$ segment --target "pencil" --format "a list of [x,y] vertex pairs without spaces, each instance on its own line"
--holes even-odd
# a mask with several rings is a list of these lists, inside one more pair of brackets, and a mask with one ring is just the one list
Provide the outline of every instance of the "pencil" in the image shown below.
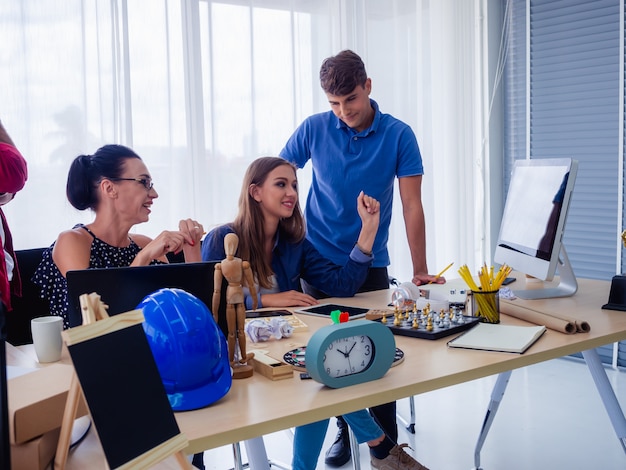
[[[441,277],[454,263],[455,262],[452,262],[447,266],[434,277],[438,278]],[[433,283],[433,281],[430,281],[429,284]]]

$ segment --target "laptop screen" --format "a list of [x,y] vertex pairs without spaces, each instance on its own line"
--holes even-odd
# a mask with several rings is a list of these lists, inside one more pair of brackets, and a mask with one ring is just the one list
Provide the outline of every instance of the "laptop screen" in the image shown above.
[[[179,263],[132,267],[101,268],[71,271],[67,271],[69,314],[70,326],[74,327],[82,324],[82,318],[79,299],[81,295],[96,292],[101,298],[102,302],[108,306],[107,311],[109,315],[114,315],[132,310],[148,295],[162,288],[180,288],[197,297],[211,310],[214,287],[214,270],[216,262],[199,262],[197,263]],[[227,332],[227,328],[225,316],[225,303],[227,282],[225,279],[222,284],[220,305],[218,315],[218,324],[223,332]]]

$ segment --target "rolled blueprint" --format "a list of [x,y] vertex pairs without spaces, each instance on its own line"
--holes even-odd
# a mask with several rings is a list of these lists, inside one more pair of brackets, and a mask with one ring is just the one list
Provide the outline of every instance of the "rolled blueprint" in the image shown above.
[[590,331],[590,324],[586,321],[578,321],[569,317],[552,313],[546,313],[531,309],[527,307],[516,305],[510,301],[502,301],[500,304],[500,312],[529,322],[545,326],[553,330],[568,334],[572,334],[578,332],[586,332]]

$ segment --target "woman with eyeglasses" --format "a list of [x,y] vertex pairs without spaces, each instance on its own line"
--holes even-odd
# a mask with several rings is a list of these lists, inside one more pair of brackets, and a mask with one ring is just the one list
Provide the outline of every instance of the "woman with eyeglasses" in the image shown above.
[[140,234],[130,234],[130,230],[134,225],[148,221],[154,199],[158,197],[149,172],[143,161],[132,149],[119,145],[104,145],[92,155],[80,155],[74,159],[69,170],[66,189],[68,201],[78,210],[91,209],[95,214],[94,221],[86,225],[79,224],[61,233],[53,244],[44,252],[42,260],[33,277],[33,282],[41,287],[41,297],[50,302],[50,314],[64,317],[64,329],[74,325],[69,324],[66,273],[71,270],[145,265],[167,263],[167,253],[183,253],[186,262],[202,261],[200,240],[205,232],[201,224],[191,219],[180,220],[178,231],[164,231],[154,239]]

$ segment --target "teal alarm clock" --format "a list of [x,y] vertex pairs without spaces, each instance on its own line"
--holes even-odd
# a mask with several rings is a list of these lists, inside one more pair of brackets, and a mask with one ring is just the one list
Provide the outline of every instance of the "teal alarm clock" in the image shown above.
[[348,322],[330,325],[321,328],[314,333],[307,344],[305,356],[305,363],[308,374],[315,380],[332,388],[338,388],[379,379],[388,371],[392,364],[396,349],[394,336],[388,327],[378,322],[367,320],[354,320]]

